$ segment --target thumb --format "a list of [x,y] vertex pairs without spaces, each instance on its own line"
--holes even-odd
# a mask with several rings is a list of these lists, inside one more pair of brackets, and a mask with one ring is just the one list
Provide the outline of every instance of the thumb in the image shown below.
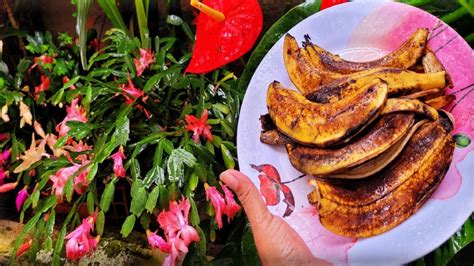
[[260,194],[255,186],[249,178],[245,175],[238,171],[234,170],[226,170],[225,172],[221,173],[220,178],[225,184],[228,187],[235,192],[241,203],[244,209],[250,223],[253,228],[258,229],[255,227],[262,227],[264,228],[271,223],[273,216],[269,211],[266,206]]

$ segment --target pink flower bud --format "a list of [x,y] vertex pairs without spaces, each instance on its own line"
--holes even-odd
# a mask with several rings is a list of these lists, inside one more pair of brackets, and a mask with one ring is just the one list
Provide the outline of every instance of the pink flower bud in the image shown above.
[[114,164],[113,168],[114,174],[118,177],[125,177],[126,173],[126,171],[123,165],[123,159],[126,159],[126,157],[123,152],[123,148],[124,147],[120,146],[119,150],[114,154],[109,157],[113,160],[114,160]]
[[24,202],[28,197],[29,196],[28,191],[26,185],[23,189],[18,192],[16,199],[16,205],[18,212],[20,211],[22,207]]
[[216,188],[217,187],[209,186],[206,183],[205,187],[207,200],[209,200],[214,208],[215,212],[215,220],[217,224],[219,229],[223,227],[222,216],[226,209],[226,206],[225,201],[222,195]]

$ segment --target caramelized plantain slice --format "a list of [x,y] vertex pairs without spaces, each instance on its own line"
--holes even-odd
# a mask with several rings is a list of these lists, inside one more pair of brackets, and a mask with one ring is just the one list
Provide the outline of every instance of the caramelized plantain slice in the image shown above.
[[438,109],[440,109],[446,106],[452,102],[456,99],[456,96],[454,95],[444,95],[426,101],[426,105],[427,104],[432,107]]
[[358,180],[357,185],[352,179],[350,183],[331,184],[321,181],[317,181],[317,193],[312,193],[313,201],[316,200],[321,223],[328,229],[337,234],[352,237],[367,237],[382,233],[401,223],[418,210],[434,191],[443,178],[445,173],[449,167],[454,149],[454,140],[443,128],[438,122],[431,122],[424,125],[417,131],[397,161],[381,173],[367,179]]
[[359,179],[368,177],[375,174],[379,172],[387,166],[399,155],[414,133],[421,126],[429,120],[421,120],[411,127],[408,133],[405,134],[401,139],[388,149],[381,154],[374,158],[362,164],[339,172],[334,174],[330,174],[330,178],[349,179]]
[[289,159],[293,167],[305,174],[316,176],[324,176],[340,170],[358,165],[367,161],[379,155],[403,138],[410,129],[414,122],[414,114],[404,113],[397,113],[384,116],[373,126],[369,132],[352,143],[336,149],[322,149],[302,146],[298,144],[286,144]]
[[347,98],[332,104],[320,104],[309,101],[296,91],[283,88],[279,82],[274,82],[270,84],[267,94],[267,103],[269,114],[279,131],[280,131],[298,143],[313,145],[320,147],[326,147],[338,143],[352,135],[363,127],[377,115],[386,102],[387,92],[387,84],[380,80],[374,80],[372,84]]
[[407,69],[415,65],[422,56],[426,46],[429,31],[425,28],[419,28],[412,34],[410,38],[397,49],[381,58],[367,62],[353,62],[345,60],[338,56],[333,54],[314,44],[313,45],[307,36],[304,45],[309,55],[310,59],[314,66],[322,71],[347,74],[363,70],[371,69],[379,67],[389,67]]
[[416,99],[389,98],[386,103],[380,114],[381,115],[387,114],[395,112],[413,112],[427,117],[432,120],[437,120],[439,117],[438,111],[430,106]]
[[290,79],[295,86],[301,93],[305,94],[312,90],[318,86],[324,81],[342,78],[342,75],[338,74],[324,73],[314,67],[311,62],[306,50],[300,48],[295,38],[289,34],[286,34],[284,41],[283,56],[286,69]]
[[328,103],[338,101],[359,90],[376,78],[379,78],[387,82],[389,95],[411,92],[430,91],[434,89],[439,90],[443,89],[446,84],[445,72],[443,71],[428,74],[412,72],[412,71],[394,68],[378,68],[348,75],[345,77],[312,89],[306,89],[305,96],[312,101],[322,103]]

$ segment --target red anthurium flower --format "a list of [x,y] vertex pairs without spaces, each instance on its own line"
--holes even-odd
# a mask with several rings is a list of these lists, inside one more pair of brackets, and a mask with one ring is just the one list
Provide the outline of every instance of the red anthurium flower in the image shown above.
[[43,56],[35,57],[34,60],[34,64],[29,68],[29,72],[30,71],[38,66],[40,62],[44,67],[49,68],[51,68],[51,64],[54,62],[54,58],[46,55],[41,55]]
[[23,189],[18,192],[16,199],[16,205],[18,212],[20,211],[22,207],[24,202],[28,197],[29,196],[28,192],[27,187],[24,187]]
[[285,184],[281,182],[280,176],[276,168],[270,164],[256,165],[252,165],[250,166],[260,173],[258,177],[260,181],[260,192],[265,199],[266,204],[270,206],[277,205],[280,201],[280,191],[283,192],[284,200],[282,201],[288,205],[283,216],[284,217],[289,216],[293,212],[295,205],[294,197],[289,187]]
[[[208,6],[213,11],[220,11],[225,17],[221,22],[208,15],[211,12],[202,9],[197,20],[196,40],[192,58],[185,72],[193,73],[207,73],[239,58],[251,49],[262,29],[263,19],[261,10],[257,0],[228,0],[224,1],[216,0],[204,0],[203,4]],[[195,3],[193,6],[199,7],[201,3]]]
[[158,236],[156,237],[147,231],[148,240],[150,245],[153,247],[157,247],[164,252],[169,253],[169,255],[165,259],[164,265],[175,265],[177,258],[180,253],[187,253],[189,244],[195,241],[199,241],[199,236],[195,228],[188,224],[188,217],[190,208],[190,204],[189,200],[184,198],[178,203],[174,201],[170,202],[169,211],[163,210],[158,216],[157,220],[160,226],[164,231],[166,239],[166,243],[163,243],[163,238]]
[[10,191],[15,189],[18,184],[18,182],[14,182],[16,183],[7,183],[0,186],[0,193],[2,193]]
[[141,90],[135,87],[135,86],[129,76],[128,78],[128,84],[124,84],[120,85],[120,87],[122,91],[122,95],[125,97],[126,101],[125,101],[127,105],[133,104],[136,99],[142,96],[144,96],[144,92]]
[[225,214],[226,214],[228,218],[228,222],[239,212],[240,208],[240,207],[236,202],[234,198],[234,194],[224,185],[222,184],[221,186],[224,192],[226,204]]
[[217,224],[219,229],[223,227],[222,216],[226,209],[226,205],[225,200],[221,193],[218,191],[216,187],[210,186],[206,184],[205,183],[206,198],[209,202],[210,201],[215,211],[215,220]]
[[21,245],[20,246],[17,251],[16,254],[16,258],[20,257],[23,254],[31,248],[32,240],[30,240],[26,242]]
[[143,49],[140,48],[140,58],[138,59],[134,59],[134,64],[136,68],[137,73],[137,77],[140,77],[144,71],[147,67],[155,62],[155,59],[154,54],[147,50]]
[[[71,80],[66,76],[64,76],[63,79],[63,84],[65,84]],[[75,85],[72,84],[69,88],[69,89],[74,90],[76,89]]]
[[41,76],[41,84],[37,86],[35,86],[35,98],[37,99],[39,93],[43,91],[45,91],[49,89],[50,85],[51,82],[49,77],[42,75]]
[[66,255],[68,260],[74,261],[78,260],[86,255],[90,255],[94,251],[97,246],[100,237],[94,238],[90,234],[94,227],[95,217],[90,217],[83,219],[82,225],[80,225],[73,231],[64,238],[68,240],[66,244]]
[[343,3],[348,2],[348,0],[322,0],[321,4],[320,9],[321,10],[337,5]]
[[197,143],[198,143],[201,135],[208,140],[212,142],[213,138],[211,131],[210,132],[211,126],[207,124],[208,115],[208,111],[209,110],[205,109],[202,114],[200,119],[193,115],[187,115],[185,116],[186,124],[186,129],[193,132],[193,136],[192,137],[196,144]]
[[70,121],[76,121],[85,123],[89,120],[86,117],[86,113],[85,108],[78,106],[79,98],[75,98],[71,103],[71,106],[66,107],[66,110],[67,114],[63,121],[56,126],[56,131],[58,131],[59,138],[60,137],[66,135],[69,131],[70,128],[67,126],[67,122]]
[[114,164],[113,168],[114,174],[118,177],[125,177],[126,171],[123,165],[123,159],[126,159],[126,157],[123,152],[123,148],[121,145],[119,149],[117,152],[110,156],[111,159],[114,160]]

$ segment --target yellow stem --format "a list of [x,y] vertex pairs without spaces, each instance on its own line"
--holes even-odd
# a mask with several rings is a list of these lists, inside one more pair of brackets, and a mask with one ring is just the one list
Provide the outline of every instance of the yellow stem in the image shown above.
[[221,12],[210,7],[200,2],[198,1],[200,0],[190,0],[190,5],[195,8],[211,17],[216,20],[218,21],[222,21],[225,19],[225,15]]

